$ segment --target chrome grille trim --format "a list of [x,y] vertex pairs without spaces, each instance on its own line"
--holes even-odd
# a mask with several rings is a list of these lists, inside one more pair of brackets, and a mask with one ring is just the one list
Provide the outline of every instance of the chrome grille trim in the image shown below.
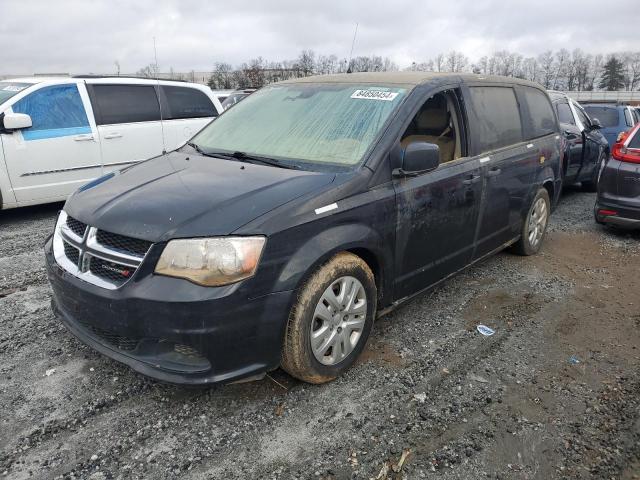
[[[97,241],[97,228],[88,226],[82,238],[71,230],[67,224],[68,215],[61,210],[55,229],[53,239],[53,251],[56,262],[65,270],[79,279],[102,288],[113,290],[120,288],[132,278],[146,255],[141,256],[128,254],[108,248]],[[96,258],[134,270],[129,277],[123,277],[123,282],[113,282],[95,275],[90,269],[91,258]],[[65,243],[79,250],[79,260],[77,264],[70,260],[65,253]]]

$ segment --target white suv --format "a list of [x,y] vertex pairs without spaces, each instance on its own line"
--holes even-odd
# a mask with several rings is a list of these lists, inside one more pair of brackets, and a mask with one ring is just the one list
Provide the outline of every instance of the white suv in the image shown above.
[[0,81],[0,209],[61,201],[80,186],[97,177],[130,164],[176,149],[223,111],[220,102],[206,86],[181,82],[118,77],[88,77],[27,78]]

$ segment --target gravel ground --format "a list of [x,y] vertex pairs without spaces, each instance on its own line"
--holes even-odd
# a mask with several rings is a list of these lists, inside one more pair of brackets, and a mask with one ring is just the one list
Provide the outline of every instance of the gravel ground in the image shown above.
[[[92,351],[73,338],[52,315],[41,246],[51,229],[59,205],[0,212],[0,475],[9,478],[210,478],[327,479],[368,478],[513,479],[640,479],[640,234],[621,233],[597,227],[592,218],[593,195],[574,190],[566,192],[552,219],[549,234],[539,256],[525,258],[503,253],[471,268],[432,293],[419,297],[377,322],[363,359],[340,380],[321,386],[304,385],[278,370],[262,381],[205,389],[188,389],[155,383]],[[481,322],[494,328],[497,334],[485,338],[473,328]]]

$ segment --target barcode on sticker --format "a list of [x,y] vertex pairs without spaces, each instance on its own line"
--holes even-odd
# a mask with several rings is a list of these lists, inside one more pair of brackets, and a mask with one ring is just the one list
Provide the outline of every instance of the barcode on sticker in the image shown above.
[[356,99],[368,99],[373,100],[392,101],[396,98],[398,94],[397,92],[393,92],[377,90],[356,90],[351,96],[351,98]]

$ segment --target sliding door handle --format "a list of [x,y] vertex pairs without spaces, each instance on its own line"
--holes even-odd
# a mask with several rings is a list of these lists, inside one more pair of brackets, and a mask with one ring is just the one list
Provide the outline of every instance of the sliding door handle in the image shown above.
[[481,176],[479,175],[474,175],[476,174],[468,176],[465,180],[462,181],[463,185],[471,185],[476,183],[480,181],[481,180]]
[[73,139],[78,142],[85,141],[94,141],[94,136],[91,134],[82,134],[74,137]]
[[110,139],[121,138],[123,135],[121,133],[117,132],[112,132],[114,133],[105,134],[103,138],[106,139]]
[[487,178],[488,177],[492,177],[497,176],[501,174],[501,169],[496,167],[491,169],[486,173]]

